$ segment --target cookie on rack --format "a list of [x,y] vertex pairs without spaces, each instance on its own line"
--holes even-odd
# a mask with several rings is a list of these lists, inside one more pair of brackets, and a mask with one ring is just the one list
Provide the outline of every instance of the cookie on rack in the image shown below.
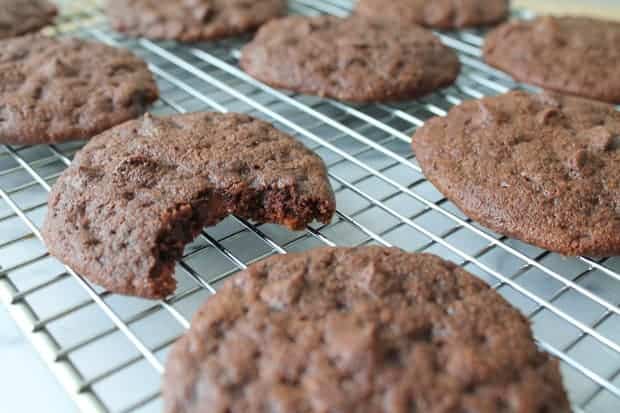
[[286,12],[286,0],[185,0],[173,1],[151,0],[107,0],[107,13],[111,24],[117,31],[134,36],[142,36],[154,39],[176,40],[184,42],[193,42],[225,38],[253,31],[269,20],[282,15]]
[[428,27],[443,29],[455,29],[493,24],[505,20],[509,14],[510,8],[509,0],[468,0],[464,1],[444,0],[359,0],[354,13],[373,19],[396,21],[402,24],[418,24]]
[[497,232],[566,255],[610,256],[620,254],[620,119],[620,113],[610,104],[552,93],[532,94],[518,91],[474,101],[468,101],[452,109],[446,117],[430,119],[413,137],[413,146],[417,159],[427,178],[468,216]]
[[164,117],[145,116],[109,130],[94,138],[80,151],[71,165],[56,182],[49,198],[48,213],[42,232],[50,253],[90,280],[116,293],[152,298],[163,298],[175,291],[176,282],[173,276],[175,261],[181,257],[185,245],[196,237],[204,226],[214,225],[232,213],[259,222],[279,223],[295,230],[302,229],[315,219],[328,223],[335,210],[335,200],[322,160],[296,140],[265,122],[240,114],[194,113]]
[[546,89],[613,103],[620,103],[620,76],[617,69],[620,65],[620,22],[607,21],[583,17],[561,17],[543,16],[530,21],[517,20],[506,23],[488,34],[484,47],[484,59],[487,63],[508,73],[518,80],[536,85]]
[[56,38],[33,35],[0,41],[0,144],[19,144],[56,143],[71,140],[86,139],[111,127],[143,114],[149,104],[158,99],[158,89],[154,79],[145,62],[134,55],[130,51],[76,38]]
[[55,5],[46,0],[0,0],[0,39],[10,38],[37,31],[53,23],[58,11]]
[[257,412],[304,413],[325,412],[387,413],[427,412],[472,412],[569,413],[570,409],[556,360],[538,350],[527,319],[487,285],[462,269],[433,255],[405,253],[401,250],[379,247],[325,248],[268,258],[232,277],[215,296],[210,297],[193,318],[190,330],[174,344],[166,365],[163,392],[166,413],[197,412]]
[[408,99],[424,95],[453,83],[458,75],[460,64],[455,52],[443,45],[437,37],[429,31],[419,26],[394,24],[387,22],[369,21],[359,16],[345,19],[332,16],[305,17],[292,16],[270,22],[261,28],[253,41],[243,48],[240,64],[245,71],[255,78],[272,86],[297,92],[328,97],[346,101],[367,102]]

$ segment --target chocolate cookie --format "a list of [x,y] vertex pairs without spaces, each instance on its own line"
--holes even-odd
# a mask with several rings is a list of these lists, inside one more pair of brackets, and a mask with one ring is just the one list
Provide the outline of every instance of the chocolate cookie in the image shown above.
[[501,96],[466,102],[452,109],[446,117],[430,119],[413,137],[413,147],[419,163],[429,180],[469,217],[498,232],[565,255],[607,256],[620,254],[620,125],[620,113],[609,104],[554,94],[531,95],[524,92],[512,92]]
[[142,114],[151,102],[158,98],[157,86],[145,63],[128,51],[93,42],[72,38],[53,38],[38,36],[27,36],[0,41],[0,143],[19,144],[51,143],[88,138],[111,127]]
[[536,348],[528,321],[496,292],[462,269],[435,256],[379,247],[327,248],[269,258],[236,275],[198,311],[187,334],[175,343],[167,361],[163,390],[166,413],[228,412],[281,413],[348,412],[364,413],[457,412],[497,413],[568,413],[570,409],[562,384],[557,362]]
[[620,23],[581,17],[554,17],[546,16],[530,21],[512,21],[501,26],[487,35],[484,48],[484,58],[487,63],[507,72],[518,80],[540,86],[544,88],[613,103],[620,103],[620,74],[617,69],[620,65]]
[[8,38],[36,31],[52,23],[57,13],[57,8],[53,4],[46,0],[0,0],[0,39]]
[[425,0],[359,0],[356,9],[356,13],[373,19],[397,21],[403,24],[418,24],[429,27],[444,29],[452,29],[492,24],[503,20],[509,15],[509,0],[435,0],[431,1]]
[[334,213],[335,203],[325,167],[320,158],[291,137],[262,121],[240,114],[196,113],[159,118],[148,115],[141,119],[127,122],[96,137],[82,149],[54,186],[49,199],[48,214],[42,232],[50,253],[89,279],[113,292],[152,298],[164,297],[174,292],[176,284],[173,275],[175,261],[181,257],[185,245],[197,236],[205,225],[213,225],[232,213],[261,222],[280,223],[292,229],[302,229],[315,218],[327,223]]
[[325,96],[347,101],[365,102],[406,99],[423,95],[453,83],[459,73],[460,65],[456,54],[429,31],[417,26],[371,21],[358,17],[343,19],[331,16],[308,17],[294,16],[271,22],[261,28],[254,40],[243,48],[240,64],[243,69],[255,78],[270,85],[303,93]]
[[113,27],[118,31],[135,36],[141,36],[157,39],[171,39],[188,42],[217,39],[233,36],[252,31],[271,19],[283,15],[286,11],[286,0],[187,0],[173,1],[151,0],[107,0],[107,13]]

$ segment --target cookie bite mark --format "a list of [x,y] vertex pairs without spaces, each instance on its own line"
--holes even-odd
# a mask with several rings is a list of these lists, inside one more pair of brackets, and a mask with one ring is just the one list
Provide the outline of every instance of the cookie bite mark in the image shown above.
[[195,113],[160,118],[147,114],[143,118],[125,123],[96,137],[83,148],[52,189],[43,234],[50,253],[94,282],[114,292],[150,298],[162,298],[174,292],[176,283],[173,277],[175,263],[182,255],[185,245],[196,237],[204,226],[214,225],[231,213],[255,221],[281,224],[293,229],[301,229],[315,219],[328,223],[335,210],[335,201],[322,160],[294,139],[262,121],[241,114]]

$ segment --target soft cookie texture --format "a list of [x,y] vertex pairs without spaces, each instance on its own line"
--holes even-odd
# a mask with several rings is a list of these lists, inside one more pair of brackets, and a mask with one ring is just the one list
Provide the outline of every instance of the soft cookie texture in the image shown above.
[[175,262],[181,257],[185,245],[196,237],[205,225],[213,225],[232,213],[261,222],[279,223],[294,229],[301,229],[316,218],[325,223],[329,222],[335,210],[335,203],[325,167],[320,158],[291,137],[262,121],[240,114],[196,113],[158,118],[147,114],[141,119],[127,122],[94,138],[80,151],[71,165],[54,185],[49,199],[48,212],[42,232],[50,253],[89,279],[113,292],[151,298],[162,298],[174,292],[176,284],[173,274]]
[[271,19],[283,15],[286,11],[286,0],[174,0],[107,0],[107,13],[114,28],[121,32],[136,36],[141,36],[157,39],[166,39],[190,42],[218,39],[233,36],[252,31]]
[[9,38],[36,31],[52,23],[58,11],[53,4],[46,0],[0,0],[0,39]]
[[566,413],[570,410],[556,361],[536,348],[528,321],[487,285],[458,267],[435,256],[379,247],[327,248],[269,258],[234,276],[194,316],[190,330],[174,346],[167,361],[163,389],[166,413],[304,413],[345,412],[368,413],[452,413],[465,412],[488,413]]
[[503,20],[509,15],[509,0],[377,0],[359,0],[356,9],[356,13],[372,19],[395,21],[405,24],[418,24],[429,27],[444,29],[452,29],[492,24]]
[[303,93],[335,98],[346,101],[365,102],[407,99],[427,94],[435,90],[452,84],[458,75],[460,68],[458,56],[429,31],[417,26],[371,21],[358,17],[343,19],[331,16],[306,17],[292,16],[271,22],[261,28],[254,40],[243,48],[240,64],[245,71],[259,80],[273,86]]
[[471,218],[498,232],[565,255],[607,256],[620,255],[620,113],[609,104],[551,93],[529,94],[522,92],[512,92],[499,96],[466,102],[452,109],[446,117],[430,119],[413,137],[413,147],[419,163],[428,179],[449,199]]
[[122,122],[142,115],[150,103],[158,99],[158,90],[154,79],[145,62],[128,51],[97,43],[74,38],[54,38],[39,36],[27,36],[0,41],[0,143],[19,144],[51,143],[88,138]]
[[620,23],[581,17],[561,17],[543,16],[530,21],[517,20],[506,23],[488,34],[484,48],[484,58],[486,62],[508,73],[518,80],[540,86],[547,89],[614,103],[620,103],[620,29]]

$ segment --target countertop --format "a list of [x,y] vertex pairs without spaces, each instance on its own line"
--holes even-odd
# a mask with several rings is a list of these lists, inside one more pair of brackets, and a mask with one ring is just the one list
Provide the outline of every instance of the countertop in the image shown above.
[[616,0],[513,0],[513,6],[525,8],[541,13],[565,14],[588,15],[595,17],[620,20],[620,1]]
[[71,413],[79,411],[51,373],[45,366],[26,338],[22,335],[4,307],[0,303],[0,366],[2,366],[2,374],[0,374],[0,411],[8,413],[29,413],[34,412],[65,413]]

